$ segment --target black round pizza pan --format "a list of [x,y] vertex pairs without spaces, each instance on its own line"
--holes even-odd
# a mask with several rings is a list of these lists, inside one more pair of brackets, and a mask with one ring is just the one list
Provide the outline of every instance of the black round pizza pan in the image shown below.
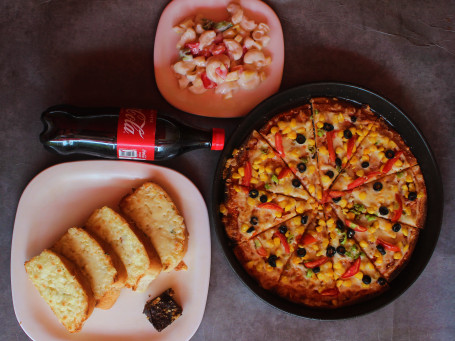
[[[397,298],[409,288],[420,275],[429,261],[436,245],[440,231],[443,211],[443,194],[441,177],[436,161],[429,145],[420,131],[408,116],[388,100],[373,92],[357,86],[343,83],[332,83],[315,83],[299,86],[274,95],[261,103],[243,119],[226,144],[217,166],[213,189],[213,200],[211,204],[211,222],[215,229],[219,241],[226,257],[234,271],[239,277],[256,295],[276,308],[294,315],[313,319],[326,320],[346,319],[369,313],[387,305]],[[394,129],[398,131],[412,151],[419,162],[426,184],[428,199],[427,215],[424,229],[420,231],[420,235],[414,251],[408,263],[396,278],[392,280],[388,289],[379,295],[366,301],[349,306],[332,309],[318,309],[290,302],[259,286],[255,280],[245,271],[234,255],[231,243],[225,232],[219,213],[219,204],[223,202],[224,194],[224,184],[222,173],[226,160],[231,156],[233,149],[239,147],[254,129],[259,129],[274,115],[309,102],[309,98],[321,96],[341,98],[359,104],[368,104],[374,112],[383,117]]]

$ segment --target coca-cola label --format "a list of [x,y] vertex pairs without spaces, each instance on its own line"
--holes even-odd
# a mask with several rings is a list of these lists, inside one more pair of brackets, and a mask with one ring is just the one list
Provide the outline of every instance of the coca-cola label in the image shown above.
[[157,113],[155,110],[141,109],[121,109],[119,115],[117,134],[117,155],[119,159],[154,160],[155,146],[156,122]]

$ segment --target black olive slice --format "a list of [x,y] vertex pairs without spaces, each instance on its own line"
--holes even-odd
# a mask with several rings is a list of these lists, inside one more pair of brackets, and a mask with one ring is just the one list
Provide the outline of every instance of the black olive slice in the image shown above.
[[259,192],[255,189],[253,189],[249,191],[249,196],[252,198],[256,198],[259,194]]
[[250,223],[253,225],[257,225],[258,223],[258,217],[252,216],[250,220]]
[[332,124],[325,122],[323,126],[323,129],[327,131],[331,131],[334,130],[334,126]]
[[386,158],[390,159],[394,158],[395,154],[396,153],[392,150],[387,150],[385,153]]
[[401,224],[400,223],[396,223],[392,226],[392,230],[395,232],[399,232],[401,228]]
[[288,230],[287,226],[283,225],[281,226],[280,226],[278,230],[279,230],[280,233],[285,234]]
[[293,187],[297,188],[300,187],[300,181],[297,179],[293,179],[292,182]]
[[297,256],[300,257],[304,257],[306,254],[306,249],[304,248],[298,248],[297,251]]
[[263,203],[267,202],[268,198],[266,195],[261,195],[260,197],[260,201]]
[[364,168],[368,168],[369,166],[369,162],[367,161],[365,161],[361,163],[361,167]]
[[296,138],[296,142],[299,144],[304,144],[306,140],[306,137],[302,134],[297,134]]
[[382,206],[379,208],[379,212],[381,215],[385,215],[389,214],[389,209],[387,207],[383,206]]
[[306,225],[308,221],[308,217],[307,215],[303,215],[301,218],[301,224],[305,225],[305,223]]
[[351,131],[349,129],[346,129],[345,131],[344,129],[343,136],[347,139],[353,138],[351,137],[353,136]]
[[297,166],[297,170],[301,173],[305,172],[307,168],[305,163],[299,163]]
[[417,193],[415,192],[409,192],[408,196],[408,200],[413,201],[417,199]]
[[375,182],[373,185],[373,189],[376,191],[378,191],[382,190],[383,186],[381,182]]
[[367,275],[363,275],[362,280],[363,283],[366,284],[370,284],[371,282],[371,277]]
[[334,176],[334,172],[331,170],[330,170],[325,173],[329,178],[333,178]]

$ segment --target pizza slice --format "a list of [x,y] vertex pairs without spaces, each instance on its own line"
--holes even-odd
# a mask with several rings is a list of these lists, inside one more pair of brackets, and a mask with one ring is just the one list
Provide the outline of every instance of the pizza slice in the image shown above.
[[317,216],[307,228],[302,235],[297,236],[295,249],[290,258],[283,271],[279,282],[275,289],[279,295],[289,300],[311,306],[328,307],[332,307],[336,305],[336,300],[338,293],[335,284],[333,273],[331,257],[333,256],[328,250],[329,242],[325,219],[322,211],[318,211]]
[[385,289],[387,282],[360,247],[353,237],[353,235],[337,217],[330,206],[326,206],[326,216],[335,223],[328,226],[331,250],[334,254],[332,260],[333,264],[334,278],[336,282],[336,286],[339,292],[337,299],[339,305],[344,305],[353,303],[359,300],[367,298],[376,295]]
[[352,189],[366,183],[371,182],[386,175],[395,173],[416,165],[417,161],[412,153],[399,134],[394,130],[381,118],[375,123],[367,136],[363,141],[349,162],[348,167],[339,175],[331,189],[340,191]]
[[318,153],[318,164],[323,190],[327,190],[335,179],[341,170],[345,167],[357,148],[369,131],[373,124],[377,119],[368,106],[361,107],[357,107],[350,103],[334,98],[315,98],[311,100],[314,116],[314,125],[316,137],[316,145]]
[[319,174],[317,170],[317,158],[315,144],[313,125],[311,117],[311,109],[310,105],[304,105],[276,116],[271,120],[259,131],[266,139],[270,145],[274,148],[304,185],[308,192],[319,200],[322,200],[322,190],[320,183]]
[[370,182],[345,192],[335,192],[334,196],[342,195],[332,199],[342,208],[356,214],[366,213],[391,220],[393,223],[397,222],[410,225],[414,227],[423,228],[426,215],[426,203],[427,197],[425,183],[419,166],[417,165],[403,171],[393,174],[388,175],[373,182]]
[[223,175],[227,182],[244,186],[260,190],[266,190],[270,192],[288,195],[306,200],[311,197],[299,181],[281,158],[277,155],[273,149],[257,131],[253,131],[250,137],[247,141],[239,150],[235,150],[232,158],[227,161],[225,170]]
[[227,184],[225,193],[226,199],[225,204],[220,204],[220,211],[227,234],[234,242],[240,242],[249,239],[253,236],[267,229],[291,218],[300,213],[313,209],[315,201],[312,197],[309,201],[298,200],[294,198],[269,192],[231,184]]
[[418,238],[419,230],[409,225],[397,222],[394,223],[388,220],[371,215],[365,214],[355,214],[334,206],[335,211],[340,219],[340,226],[344,225],[347,230],[348,235],[352,235],[362,249],[374,264],[376,268],[388,281],[392,280],[399,272],[406,263],[412,253]]
[[248,273],[259,282],[260,285],[266,289],[271,289],[277,284],[284,267],[295,248],[296,236],[303,234],[306,227],[313,219],[313,215],[310,211],[290,219],[251,238],[251,239],[240,244],[234,248],[234,252],[237,258]]

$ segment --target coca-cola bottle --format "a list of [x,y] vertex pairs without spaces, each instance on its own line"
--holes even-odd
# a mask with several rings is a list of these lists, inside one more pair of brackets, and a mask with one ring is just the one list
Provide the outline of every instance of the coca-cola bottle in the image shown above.
[[154,160],[165,160],[185,152],[200,148],[211,148],[211,150],[223,150],[225,133],[223,129],[214,128],[210,132],[187,126],[165,115],[158,113],[154,110],[142,109],[96,108],[84,108],[65,105],[57,105],[44,111],[41,117],[45,129],[40,136],[41,143],[50,151],[65,155],[75,153],[115,159]]

